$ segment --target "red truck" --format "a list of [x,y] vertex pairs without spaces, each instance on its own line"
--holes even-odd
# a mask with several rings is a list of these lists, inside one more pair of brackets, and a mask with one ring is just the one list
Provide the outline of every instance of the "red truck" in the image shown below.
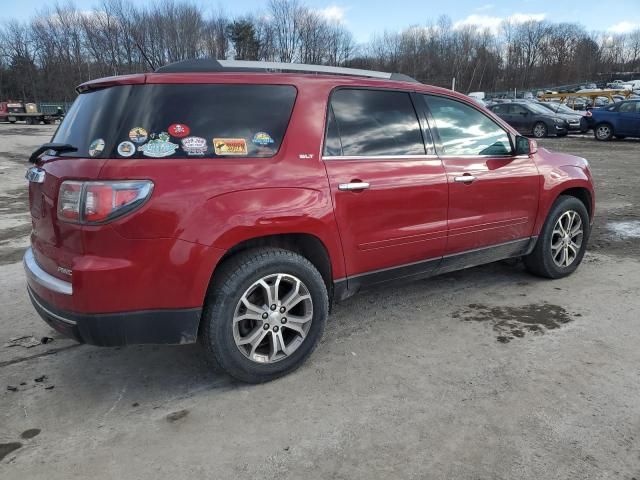
[[108,346],[142,343],[190,343],[200,339],[208,357],[243,382],[265,382],[294,370],[311,354],[322,335],[330,305],[366,288],[417,279],[508,258],[521,257],[531,273],[548,278],[564,277],[577,269],[585,252],[595,209],[593,182],[586,159],[537,148],[535,141],[521,136],[498,117],[466,96],[389,73],[317,66],[205,60],[176,63],[151,73],[100,79],[80,85],[78,97],[53,138],[30,156],[35,165],[27,172],[33,232],[24,260],[30,298],[42,318],[57,330],[81,342]]

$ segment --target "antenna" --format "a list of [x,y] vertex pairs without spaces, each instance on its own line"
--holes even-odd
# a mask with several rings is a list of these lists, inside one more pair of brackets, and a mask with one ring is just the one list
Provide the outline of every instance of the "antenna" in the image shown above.
[[152,71],[155,71],[155,67],[151,61],[148,57],[145,52],[140,45],[137,39],[134,39],[135,44],[146,61],[149,65],[151,67]]

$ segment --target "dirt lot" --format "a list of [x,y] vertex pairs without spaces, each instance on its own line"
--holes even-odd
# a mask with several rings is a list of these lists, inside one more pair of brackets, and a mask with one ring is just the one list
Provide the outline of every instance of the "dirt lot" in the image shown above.
[[[26,296],[20,259],[29,231],[24,175],[27,153],[50,136],[53,128],[0,125],[0,465],[0,479],[96,478],[345,479],[401,478],[510,479],[640,479],[640,216],[640,192],[635,181],[640,174],[640,141],[598,143],[591,136],[544,140],[541,145],[589,158],[597,183],[598,203],[597,220],[588,255],[576,274],[560,281],[543,281],[525,273],[520,265],[495,264],[357,296],[336,307],[323,341],[308,363],[292,375],[266,385],[244,386],[207,369],[196,346],[105,348],[78,345],[60,337],[37,318]],[[29,348],[4,345],[17,336],[52,337],[54,341]]]

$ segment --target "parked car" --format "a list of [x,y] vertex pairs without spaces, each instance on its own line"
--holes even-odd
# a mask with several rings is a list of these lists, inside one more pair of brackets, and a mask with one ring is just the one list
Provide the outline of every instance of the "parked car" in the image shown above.
[[233,376],[245,382],[266,382],[296,369],[314,350],[323,332],[330,306],[368,287],[407,281],[507,258],[521,257],[531,273],[552,279],[571,275],[584,256],[595,207],[592,177],[586,159],[542,149],[464,95],[389,74],[322,66],[204,60],[181,62],[160,68],[154,73],[105,78],[81,84],[78,97],[51,141],[32,153],[27,174],[33,231],[24,259],[29,297],[42,318],[56,330],[81,342],[108,346],[144,343],[188,344],[200,339],[208,357]]
[[570,128],[568,120],[564,116],[556,114],[536,103],[520,101],[507,104],[494,105],[489,107],[492,112],[496,114],[519,132],[528,135],[532,135],[537,138],[547,137],[550,133],[559,136],[566,136]]
[[602,141],[610,140],[614,137],[621,139],[628,137],[640,137],[640,99],[618,102],[606,107],[592,110],[591,124],[593,125],[595,138]]
[[589,122],[588,118],[591,116],[591,112],[587,111],[580,113],[570,108],[563,104],[552,102],[539,102],[538,105],[546,108],[556,114],[561,118],[565,118],[568,122],[570,131],[578,131],[585,134],[589,128]]

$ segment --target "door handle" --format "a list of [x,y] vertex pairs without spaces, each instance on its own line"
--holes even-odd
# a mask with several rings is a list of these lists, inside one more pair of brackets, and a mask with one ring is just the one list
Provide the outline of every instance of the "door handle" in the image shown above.
[[345,183],[339,184],[338,189],[342,191],[346,191],[363,190],[367,189],[370,187],[370,183],[366,182],[351,182],[349,183]]
[[454,181],[460,183],[471,183],[476,180],[476,177],[472,175],[466,174],[465,175],[459,176],[454,177]]

